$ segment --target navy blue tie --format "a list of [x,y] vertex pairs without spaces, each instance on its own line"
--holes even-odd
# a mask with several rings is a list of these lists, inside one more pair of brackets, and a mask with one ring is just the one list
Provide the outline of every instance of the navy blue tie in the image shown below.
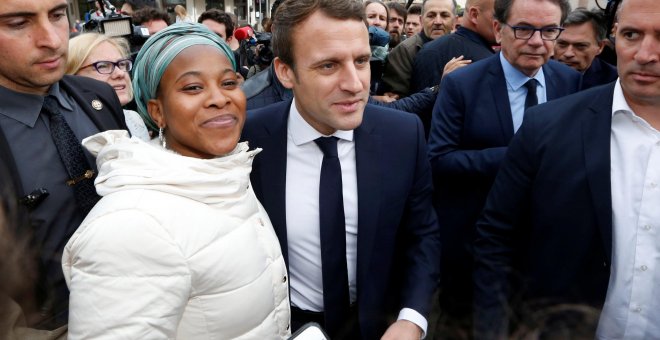
[[100,198],[96,192],[93,181],[95,173],[90,166],[86,158],[81,144],[76,137],[60,111],[57,101],[54,97],[48,96],[44,99],[42,111],[49,119],[49,123],[51,135],[62,161],[70,179],[65,183],[73,188],[74,194],[79,211],[85,216],[93,207]]
[[538,104],[537,92],[537,84],[538,84],[537,80],[532,78],[527,81],[524,86],[527,88],[527,93],[524,106],[525,110],[532,106],[534,106]]
[[337,151],[337,137],[321,137],[315,140],[324,155],[321,169],[319,195],[320,233],[322,260],[323,294],[325,321],[325,328],[331,336],[341,329],[343,322],[349,318],[350,301],[348,283],[348,275],[346,257],[346,242],[345,219],[343,203],[341,168]]

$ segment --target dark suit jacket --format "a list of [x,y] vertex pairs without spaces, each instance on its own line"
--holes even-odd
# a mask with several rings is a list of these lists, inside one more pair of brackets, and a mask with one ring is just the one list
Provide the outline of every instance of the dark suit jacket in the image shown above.
[[[115,129],[127,129],[122,109],[115,92],[109,85],[87,77],[71,76],[66,75],[60,82],[61,89],[65,91],[74,99],[81,109],[85,112],[100,131]],[[21,172],[17,168],[7,140],[0,127],[0,161],[4,163],[9,171],[19,197],[26,195],[34,188],[23,188],[20,176]],[[36,239],[53,238],[63,240],[57,243],[64,245],[69,237],[78,226],[71,226],[66,230],[52,230],[46,226],[32,226],[31,230],[23,230],[29,225],[19,226],[19,232],[36,233]],[[66,285],[61,270],[51,269],[57,277],[50,278],[56,285],[56,291],[66,291]],[[100,111],[93,109],[91,103],[95,98],[103,103],[103,107]],[[59,296],[55,301],[66,300],[67,296]],[[65,310],[55,310],[54,313],[65,313]],[[43,283],[46,280],[42,278],[37,279]],[[45,199],[59,199],[56,197],[49,197]],[[71,204],[76,204],[72,200]]]
[[[600,308],[604,302],[609,280],[612,236],[612,209],[610,175],[610,150],[611,114],[614,84],[608,84],[565,97],[554,102],[529,109],[522,126],[510,144],[508,152],[489,195],[483,214],[477,224],[478,238],[474,246],[477,263],[475,273],[475,305],[478,312],[477,324],[481,330],[502,330],[506,319],[506,299],[514,297],[527,302],[546,300],[552,302],[585,303]],[[521,309],[514,305],[514,311]]]
[[[125,122],[122,108],[114,90],[108,85],[92,79],[85,77],[65,75],[59,84],[78,104],[94,123],[100,131],[115,129],[127,129]],[[15,187],[21,196],[26,194],[20,180],[20,174],[17,169],[7,141],[1,128],[0,130],[0,160],[6,163],[14,179]],[[92,108],[91,103],[95,99],[100,100],[103,104],[103,108],[98,111]]]
[[581,88],[582,90],[597,86],[606,84],[615,81],[618,77],[618,73],[616,67],[604,61],[600,60],[600,58],[595,58],[590,66],[584,73],[582,79],[582,83]]
[[[508,145],[514,134],[512,116],[504,74],[499,54],[497,54],[451,73],[444,78],[434,107],[432,127],[429,139],[429,156],[433,172],[435,190],[434,203],[440,221],[442,221],[443,259],[443,283],[451,284],[451,280],[456,281],[456,287],[471,296],[470,279],[472,260],[469,249],[474,239],[474,224],[481,210]],[[546,84],[546,93],[548,101],[576,92],[579,86],[580,74],[567,66],[551,60],[543,68]]]
[[459,27],[455,33],[445,35],[434,40],[424,45],[423,47],[415,56],[410,82],[410,93],[415,93],[425,88],[434,86],[440,84],[444,70],[445,65],[453,58],[463,55],[466,60],[471,60],[475,62],[492,56],[494,52],[488,42],[477,33],[464,27]]
[[[360,328],[364,339],[378,339],[387,328],[386,309],[391,306],[397,310],[404,307],[412,308],[424,316],[429,314],[431,298],[438,280],[440,248],[437,220],[432,208],[431,197],[432,188],[430,168],[425,153],[424,132],[420,121],[415,115],[367,104],[362,124],[354,130],[358,191],[358,217],[357,300]],[[291,100],[248,112],[248,117],[243,133],[243,139],[249,141],[250,146],[264,149],[255,159],[251,179],[255,193],[267,211],[280,241],[283,254],[288,265],[288,255],[285,208],[287,121]]]

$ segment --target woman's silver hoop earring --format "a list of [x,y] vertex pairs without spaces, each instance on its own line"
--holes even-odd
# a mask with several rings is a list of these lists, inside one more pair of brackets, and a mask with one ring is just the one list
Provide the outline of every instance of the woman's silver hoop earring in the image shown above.
[[164,129],[161,127],[159,127],[159,132],[158,137],[160,141],[161,145],[165,150],[167,146],[165,138],[163,133]]

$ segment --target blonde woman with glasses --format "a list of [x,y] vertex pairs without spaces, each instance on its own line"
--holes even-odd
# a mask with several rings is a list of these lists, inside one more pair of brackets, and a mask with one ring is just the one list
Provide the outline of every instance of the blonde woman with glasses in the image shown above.
[[[88,77],[108,83],[115,91],[123,107],[133,100],[133,90],[130,77],[130,73],[132,69],[132,61],[130,57],[130,50],[128,42],[122,38],[108,36],[96,33],[86,33],[70,39],[66,73]],[[125,120],[131,135],[144,140],[151,139],[144,122],[137,112],[130,110],[124,109]]]

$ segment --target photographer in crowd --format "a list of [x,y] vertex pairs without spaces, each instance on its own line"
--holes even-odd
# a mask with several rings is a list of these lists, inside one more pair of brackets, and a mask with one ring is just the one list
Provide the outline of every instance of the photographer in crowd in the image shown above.
[[169,16],[166,12],[152,7],[145,7],[141,9],[134,12],[132,16],[133,24],[143,26],[148,29],[149,35],[153,35],[171,24],[171,20]]

